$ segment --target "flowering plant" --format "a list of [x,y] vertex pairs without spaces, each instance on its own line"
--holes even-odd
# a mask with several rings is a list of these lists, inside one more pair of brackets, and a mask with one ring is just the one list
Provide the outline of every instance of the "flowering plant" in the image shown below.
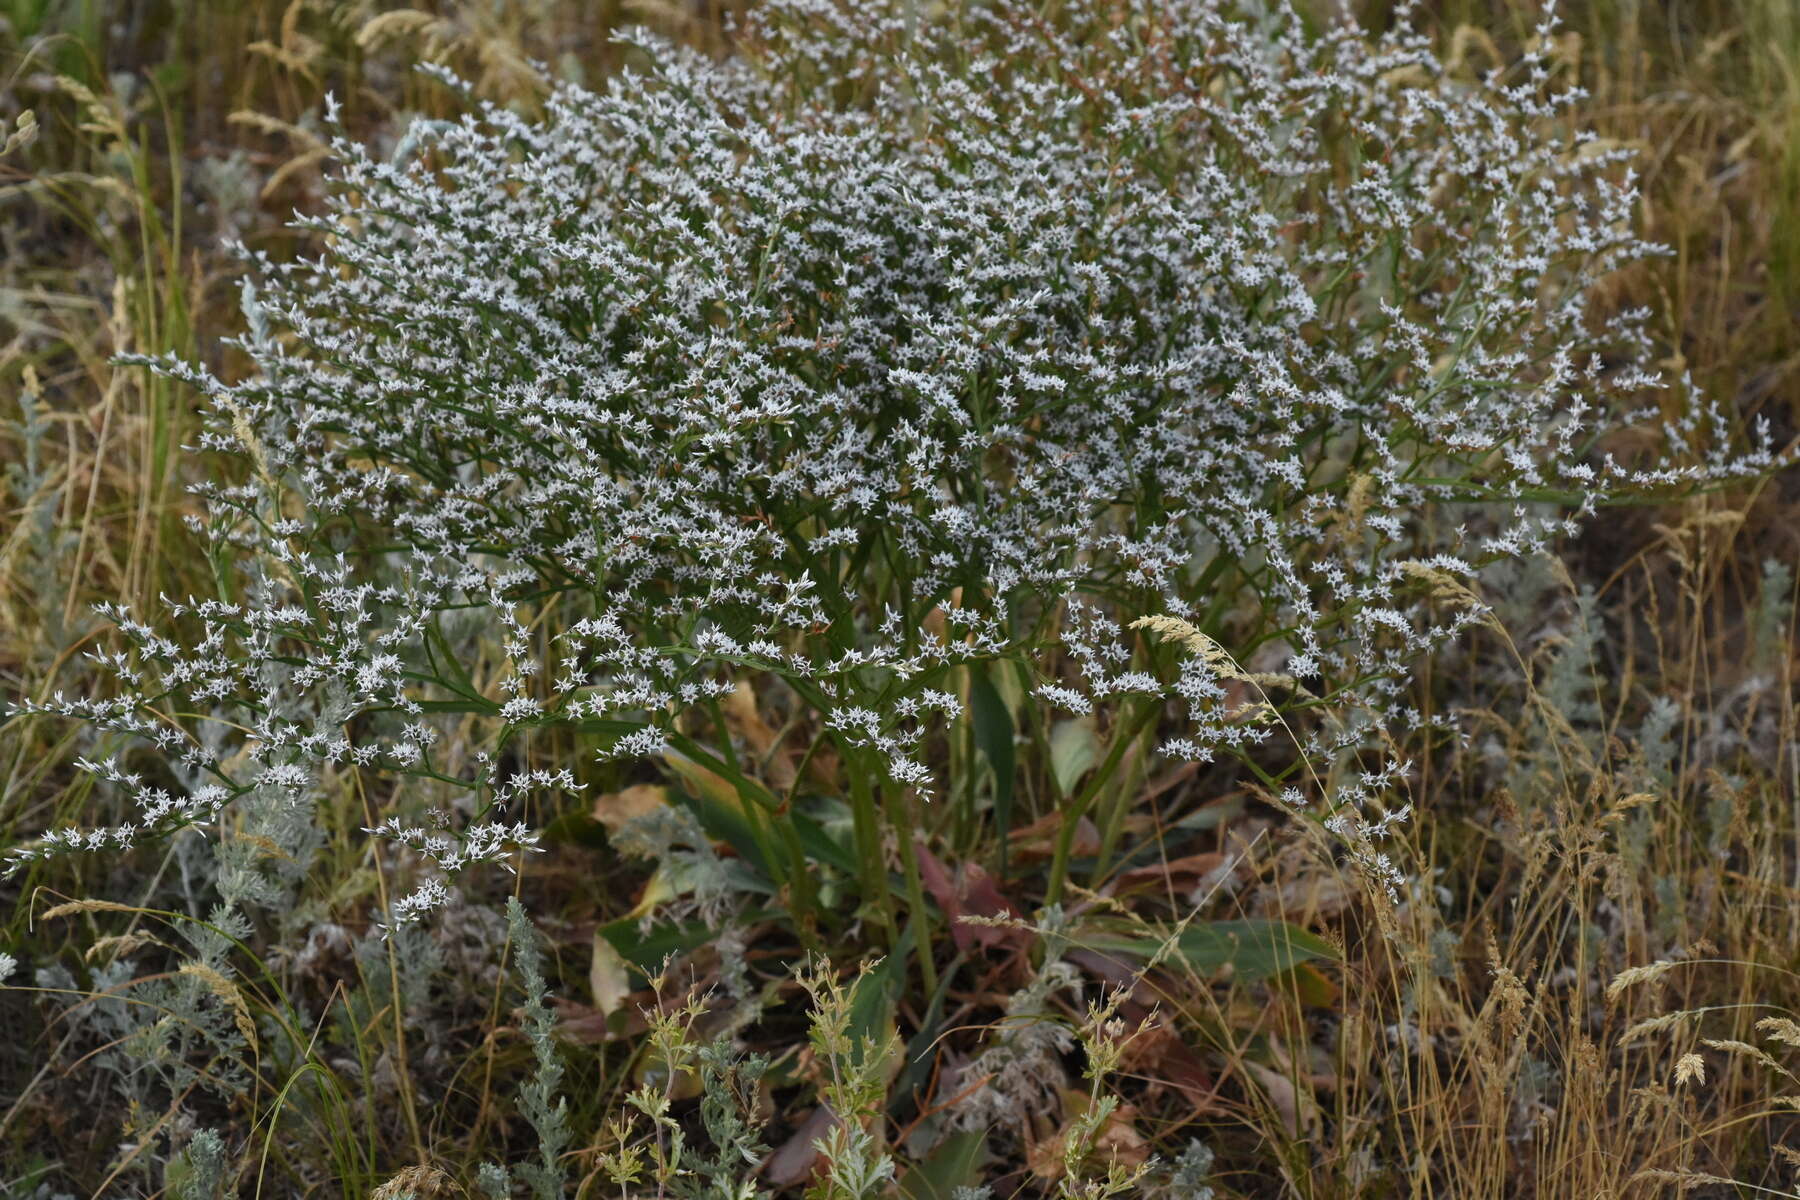
[[[520,808],[586,787],[593,763],[659,759],[723,784],[756,886],[781,898],[803,927],[833,918],[820,875],[844,874],[892,942],[900,927],[888,873],[897,864],[913,919],[928,920],[915,843],[941,801],[1006,838],[1019,785],[1061,814],[1043,895],[1056,901],[1078,856],[1116,863],[1126,807],[1120,764],[1150,752],[1242,773],[1333,829],[1366,867],[1387,874],[1379,834],[1403,813],[1386,735],[1427,721],[1407,698],[1413,665],[1485,617],[1476,579],[1487,564],[1536,552],[1605,502],[1743,477],[1775,463],[1766,446],[1729,458],[1722,416],[1683,387],[1657,406],[1645,312],[1608,312],[1604,280],[1655,249],[1634,235],[1628,154],[1570,131],[1547,26],[1515,69],[1467,79],[1404,27],[1378,38],[1248,3],[1080,0],[1050,19],[1006,1],[922,23],[904,5],[789,2],[761,10],[725,63],[634,33],[639,65],[598,91],[553,87],[540,122],[482,103],[460,122],[418,122],[387,157],[347,139],[326,210],[300,219],[320,254],[286,263],[251,254],[241,381],[177,360],[151,364],[201,390],[212,417],[204,448],[245,461],[243,482],[198,487],[221,594],[172,604],[170,634],[114,613],[132,648],[98,656],[128,686],[116,699],[57,699],[42,707],[153,742],[172,776],[156,785],[110,761],[86,764],[136,797],[138,817],[113,829],[53,831],[15,859],[217,822],[232,804],[255,816],[246,857],[304,861],[308,802],[323,772],[376,768],[433,796],[429,828],[409,824],[398,784],[368,827],[450,872],[536,843]],[[725,707],[746,680],[782,727],[760,748],[735,735]],[[804,818],[808,792],[847,792],[848,854]],[[435,874],[392,907],[405,920],[449,894]],[[246,865],[227,892],[267,899],[274,884]],[[1076,855],[1076,829],[1098,817],[1099,852]]]

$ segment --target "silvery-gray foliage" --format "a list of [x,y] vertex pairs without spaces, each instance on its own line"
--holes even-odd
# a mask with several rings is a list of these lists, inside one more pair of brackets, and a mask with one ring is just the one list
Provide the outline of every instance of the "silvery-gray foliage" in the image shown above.
[[[738,57],[719,64],[638,33],[636,67],[597,91],[555,86],[541,121],[477,103],[460,122],[419,122],[387,161],[347,139],[328,209],[301,220],[320,256],[288,263],[252,256],[242,348],[257,369],[235,383],[179,361],[155,364],[204,392],[212,419],[204,447],[248,461],[246,483],[202,485],[202,532],[231,580],[220,597],[170,602],[179,636],[114,612],[131,648],[96,656],[125,683],[119,695],[43,706],[158,745],[193,783],[174,790],[106,761],[85,764],[137,801],[137,819],[112,829],[53,831],[18,855],[124,845],[245,803],[304,812],[319,771],[348,762],[467,789],[469,801],[420,828],[392,816],[375,828],[448,871],[514,856],[535,834],[505,812],[523,794],[578,787],[568,766],[526,767],[508,747],[522,729],[564,723],[617,759],[662,754],[681,713],[710,706],[744,675],[777,678],[844,757],[930,794],[962,664],[1005,663],[1045,708],[1110,717],[1153,702],[1170,757],[1238,756],[1375,862],[1396,771],[1371,746],[1424,720],[1406,699],[1413,665],[1485,616],[1471,583],[1485,564],[1535,553],[1610,499],[1737,478],[1773,465],[1766,443],[1730,458],[1725,417],[1685,387],[1658,382],[1643,312],[1609,310],[1601,281],[1655,249],[1636,236],[1627,154],[1570,129],[1547,26],[1519,65],[1478,78],[1448,72],[1404,21],[1376,40],[1346,23],[1311,32],[1283,8],[1224,0],[1074,0],[1051,24],[1029,3],[970,4],[929,23],[901,3],[784,0],[759,10]],[[497,684],[465,673],[482,621],[506,656]],[[1196,636],[1162,645],[1127,628],[1146,614],[1178,618]],[[165,697],[245,732],[181,728],[156,710]],[[405,919],[448,894],[430,878],[393,915]],[[1630,422],[1649,430],[1630,461],[1607,438]],[[529,623],[554,601],[561,632],[547,644]]]

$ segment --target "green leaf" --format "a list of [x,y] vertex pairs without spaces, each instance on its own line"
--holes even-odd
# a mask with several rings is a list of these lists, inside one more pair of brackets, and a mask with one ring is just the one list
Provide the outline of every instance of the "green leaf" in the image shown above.
[[945,1004],[951,984],[965,956],[960,951],[940,974],[938,988],[931,998],[914,1034],[905,1048],[905,1065],[889,1091],[889,1116],[905,1124],[916,1109],[916,1104],[928,1089],[934,1072],[934,1051],[945,1028]]
[[781,864],[769,862],[749,817],[743,808],[731,800],[709,793],[708,788],[672,788],[676,798],[694,813],[705,833],[711,838],[729,846],[746,862],[767,878],[780,879],[776,872]]
[[970,700],[975,743],[992,768],[995,778],[994,809],[1001,856],[1000,877],[1006,877],[1005,856],[1012,824],[1015,753],[1013,716],[985,670],[976,667],[971,671]]
[[899,1183],[899,1193],[908,1200],[951,1200],[957,1188],[975,1185],[977,1169],[986,1155],[985,1134],[978,1131],[965,1131],[948,1136],[921,1162],[906,1173]]
[[912,941],[911,929],[900,938],[895,950],[860,976],[852,988],[848,1032],[858,1055],[886,1044],[894,1029],[895,1013],[903,984]]
[[563,727],[570,728],[580,733],[607,736],[615,741],[629,734],[638,732],[648,727],[647,723],[600,718],[590,718],[572,722],[559,722]]
[[1317,959],[1336,959],[1336,950],[1321,938],[1286,922],[1261,920],[1196,923],[1183,932],[1178,942],[1180,956],[1198,971],[1208,971],[1229,963],[1240,976],[1257,979],[1292,969],[1300,963]]
[[1051,734],[1050,745],[1052,773],[1058,790],[1065,799],[1073,795],[1080,781],[1095,765],[1099,758],[1099,740],[1090,719],[1067,719],[1057,723]]
[[[1193,922],[1179,935],[1173,956],[1200,975],[1210,975],[1228,964],[1240,978],[1258,981],[1312,960],[1337,958],[1335,949],[1320,937],[1285,922],[1266,920]],[[1076,946],[1148,960],[1163,944],[1155,938],[1121,935],[1097,924],[1075,940]]]
[[847,875],[854,876],[858,870],[854,853],[834,839],[822,824],[811,817],[791,810],[784,819],[791,821],[807,859],[828,865]]
[[735,794],[745,806],[755,805],[769,811],[779,810],[781,802],[767,787],[731,766],[709,748],[680,733],[670,732],[668,738],[677,755],[664,755],[670,765],[699,791],[727,789]]
[[[669,733],[672,750],[663,757],[688,786],[695,810],[711,835],[730,844],[778,888],[789,883],[793,872],[803,869],[804,852],[796,846],[793,826],[782,824],[781,803],[766,787],[686,735]],[[792,857],[784,860],[777,845],[765,836],[765,820],[770,834],[785,840]]]
[[544,827],[542,838],[546,845],[574,845],[592,849],[605,848],[608,844],[608,838],[603,825],[587,812],[571,811],[554,818]]
[[870,969],[863,972],[852,987],[849,1033],[857,1042],[866,1042],[881,1029],[891,1017],[899,976],[896,968],[899,960],[899,955],[889,955]]
[[648,932],[641,931],[637,919],[625,918],[601,926],[598,931],[628,963],[646,975],[655,973],[670,955],[689,951],[715,938],[718,931],[705,922],[695,921],[653,925]]

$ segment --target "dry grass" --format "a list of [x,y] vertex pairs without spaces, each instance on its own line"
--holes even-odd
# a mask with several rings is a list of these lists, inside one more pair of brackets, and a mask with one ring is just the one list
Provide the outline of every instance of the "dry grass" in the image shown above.
[[[1790,476],[1664,511],[1609,516],[1565,553],[1562,572],[1495,597],[1506,627],[1432,675],[1420,700],[1466,713],[1467,744],[1411,747],[1423,764],[1396,856],[1419,883],[1399,907],[1330,864],[1327,850],[1253,813],[1219,832],[1216,849],[1239,863],[1208,911],[1283,915],[1341,943],[1343,965],[1261,993],[1204,979],[1167,980],[1154,1000],[1212,1077],[1203,1097],[1141,1067],[1133,1127],[1165,1153],[1200,1135],[1215,1147],[1222,1195],[1590,1197],[1793,1194],[1800,1179],[1800,794],[1793,597],[1765,596],[1763,562],[1800,563],[1800,481]],[[116,352],[177,350],[232,368],[215,343],[236,321],[227,238],[292,253],[280,215],[313,202],[321,161],[314,120],[325,89],[345,97],[351,126],[374,139],[443,97],[402,68],[415,55],[453,62],[489,94],[534,103],[533,59],[593,75],[613,65],[603,34],[624,13],[574,0],[455,0],[431,16],[384,16],[368,1],[64,7],[0,2],[0,121],[35,109],[41,135],[0,161],[0,687],[8,697],[70,687],[101,627],[91,603],[208,590],[211,565],[183,552],[183,444],[195,430],[190,400],[164,381],[109,365]],[[1642,147],[1644,223],[1675,252],[1619,283],[1618,304],[1655,306],[1673,369],[1791,441],[1800,425],[1800,8],[1786,0],[1594,0],[1567,5],[1563,63],[1592,93],[1584,116],[1606,136]],[[0,1020],[24,1035],[0,1052],[0,1184],[36,1174],[91,1188],[105,1159],[118,1126],[90,1120],[58,1054],[64,1034],[33,1000],[5,995]],[[91,800],[67,764],[78,734],[43,723],[0,725],[0,840],[56,823]],[[1537,19],[1533,0],[1438,0],[1426,4],[1448,52],[1478,60],[1515,46]],[[497,1131],[492,1039],[455,1079],[469,1126],[428,1119],[417,1150],[465,1170]],[[55,921],[28,927],[29,897],[42,884],[70,896],[130,892],[130,884],[74,862],[5,884],[13,910],[0,942],[24,959],[55,957],[62,934]],[[722,45],[718,13],[666,3],[627,10],[716,49]],[[435,1169],[344,1154],[379,1195],[441,1182]],[[349,914],[380,883],[346,834],[329,852],[342,869],[336,909]],[[592,902],[564,865],[543,875],[541,911],[563,902],[573,923]],[[591,1130],[625,1084],[586,1076]],[[370,1063],[404,1044],[373,1019],[365,1029]],[[569,981],[582,978],[585,948],[566,963]]]

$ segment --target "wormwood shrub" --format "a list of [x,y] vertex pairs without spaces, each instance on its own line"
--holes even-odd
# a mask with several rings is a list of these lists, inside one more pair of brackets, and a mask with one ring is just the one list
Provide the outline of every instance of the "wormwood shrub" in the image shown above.
[[[1142,751],[1251,777],[1391,884],[1379,838],[1406,811],[1389,739],[1429,721],[1406,700],[1414,666],[1487,614],[1476,584],[1484,566],[1536,553],[1605,503],[1739,479],[1776,465],[1765,439],[1734,455],[1722,412],[1656,375],[1644,311],[1609,312],[1602,284],[1655,249],[1634,235],[1628,157],[1572,129],[1547,26],[1520,64],[1476,79],[1448,72],[1404,22],[1383,37],[1224,1],[973,5],[924,23],[905,5],[782,2],[758,10],[732,59],[714,63],[643,34],[627,35],[638,65],[599,91],[553,87],[541,123],[472,99],[462,121],[419,121],[386,159],[345,138],[327,209],[296,221],[321,250],[295,263],[248,255],[242,380],[176,360],[142,361],[201,390],[211,416],[202,448],[241,461],[243,483],[203,483],[194,527],[216,567],[218,594],[170,601],[162,629],[114,608],[124,645],[93,656],[122,686],[23,709],[77,718],[161,751],[154,775],[99,754],[81,764],[137,806],[122,824],[45,832],[14,863],[209,827],[216,926],[242,936],[240,908],[280,909],[317,849],[316,798],[352,773],[370,805],[369,830],[431,865],[383,916],[398,925],[449,900],[448,877],[477,862],[514,865],[569,794],[656,761],[723,786],[709,827],[660,833],[665,857],[685,838],[699,860],[724,820],[743,857],[667,875],[663,898],[713,903],[730,888],[776,902],[806,942],[908,948],[933,989],[936,951],[918,847],[944,804],[1006,839],[1018,780],[1047,779],[1060,815],[1040,894],[1059,901],[1079,858],[1100,874],[1121,857],[1129,794],[1112,785]],[[724,705],[747,680],[804,756],[784,774],[731,737]],[[805,802],[842,789],[847,845]],[[1077,854],[1078,830],[1092,817],[1098,846]]]

